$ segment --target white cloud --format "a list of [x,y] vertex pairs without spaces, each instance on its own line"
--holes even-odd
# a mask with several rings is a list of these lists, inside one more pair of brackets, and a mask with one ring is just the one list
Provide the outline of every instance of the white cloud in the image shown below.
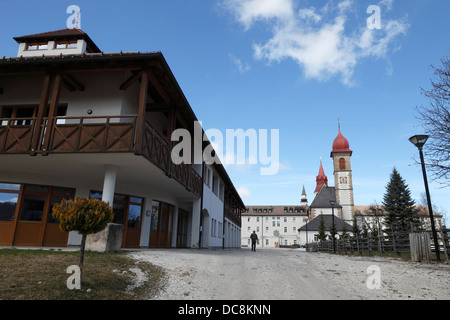
[[229,55],[229,56],[231,60],[237,68],[240,73],[244,73],[250,70],[250,65],[247,63],[242,62],[238,57],[237,59],[234,55],[230,54]]
[[237,191],[241,197],[243,199],[247,198],[251,196],[251,191],[246,187],[244,186],[242,186],[238,188]]
[[[366,26],[366,21],[369,17],[364,10],[358,15],[361,19],[356,30],[349,30],[349,24],[350,13],[354,7],[354,0],[342,0],[337,4],[330,2],[320,8],[313,7],[296,10],[294,0],[224,0],[228,9],[234,14],[238,22],[248,30],[258,21],[269,23],[271,33],[271,37],[265,41],[253,45],[255,59],[280,62],[285,59],[292,59],[301,67],[306,78],[322,81],[338,76],[344,85],[352,85],[354,71],[358,63],[365,58],[388,58],[389,53],[396,50],[396,40],[400,35],[404,35],[409,27],[405,19],[389,20],[382,15],[382,28],[378,30],[374,29],[370,30]],[[393,0],[381,0],[380,6],[387,11],[392,9]]]

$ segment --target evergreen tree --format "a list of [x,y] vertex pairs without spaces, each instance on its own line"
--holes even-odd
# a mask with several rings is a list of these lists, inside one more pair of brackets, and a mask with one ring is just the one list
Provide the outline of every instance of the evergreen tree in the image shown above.
[[356,216],[354,216],[353,221],[352,229],[353,235],[355,238],[359,237],[360,233],[360,230],[358,226]]
[[390,180],[386,187],[386,192],[383,198],[383,203],[385,210],[388,214],[384,222],[386,228],[386,232],[390,233],[393,232],[408,232],[417,229],[420,225],[420,220],[418,216],[418,211],[415,207],[415,203],[411,196],[410,191],[408,186],[398,172],[394,167]]
[[325,241],[326,239],[325,229],[325,225],[323,215],[320,215],[319,219],[319,223],[318,238],[320,242]]

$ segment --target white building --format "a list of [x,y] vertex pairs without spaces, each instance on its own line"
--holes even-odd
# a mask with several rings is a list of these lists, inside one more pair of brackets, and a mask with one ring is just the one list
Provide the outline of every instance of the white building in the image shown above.
[[[171,134],[175,129],[184,128],[193,135],[194,123],[197,119],[161,52],[142,53],[134,52],[102,53],[86,33],[78,29],[66,29],[56,31],[14,38],[19,44],[18,56],[0,59],[0,212],[0,245],[33,246],[56,246],[79,245],[82,237],[75,232],[65,233],[59,230],[59,224],[51,216],[52,205],[66,198],[83,197],[98,197],[114,205],[114,222],[124,225],[122,247],[240,247],[240,214],[245,207],[222,164],[174,164],[171,160],[172,147]],[[203,141],[203,147],[209,145],[209,141]]]
[[298,206],[249,206],[244,214],[242,212],[242,236],[241,243],[243,247],[251,247],[250,235],[254,230],[258,236],[258,247],[269,248],[273,248],[283,246],[296,246],[300,244],[299,232],[298,229],[302,227],[308,221],[306,204]]

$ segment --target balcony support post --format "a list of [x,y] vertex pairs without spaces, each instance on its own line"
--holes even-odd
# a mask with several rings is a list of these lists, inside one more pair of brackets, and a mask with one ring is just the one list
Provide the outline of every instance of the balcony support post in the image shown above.
[[48,121],[45,133],[44,144],[42,151],[43,156],[48,154],[48,148],[50,145],[49,141],[53,131],[53,127],[55,123],[54,118],[59,101],[61,90],[62,77],[59,72],[54,78],[52,91],[50,107],[49,108]]
[[145,112],[147,103],[148,89],[148,72],[142,72],[140,91],[139,100],[138,112],[136,129],[135,152],[136,155],[142,155],[142,146],[144,133],[145,121]]
[[33,123],[33,127],[31,145],[30,155],[34,156],[40,147],[39,145],[41,141],[41,131],[42,119],[46,108],[47,108],[51,85],[51,75],[46,73],[44,80],[43,88],[42,89],[40,101],[36,118],[35,122]]

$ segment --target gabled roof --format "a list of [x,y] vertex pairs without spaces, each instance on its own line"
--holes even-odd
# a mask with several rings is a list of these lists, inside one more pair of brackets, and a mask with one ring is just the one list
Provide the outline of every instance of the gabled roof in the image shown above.
[[100,53],[101,51],[97,46],[85,32],[80,29],[74,28],[72,29],[64,29],[48,32],[40,33],[29,35],[17,37],[12,38],[17,42],[22,43],[35,42],[47,40],[60,40],[81,39],[85,40],[87,44],[88,48],[88,52],[95,53]]
[[[324,221],[325,231],[329,231],[331,228],[333,223],[333,219],[332,215],[323,215],[321,214],[300,228],[300,231],[306,231],[306,229],[309,231],[318,231],[319,229],[320,221],[320,217],[323,217]],[[336,216],[334,218],[334,224],[336,228],[337,231],[343,231],[344,224],[347,231],[350,232],[352,231],[352,226],[349,224],[345,222]]]
[[[323,184],[317,195],[314,199],[310,206],[310,208],[332,208],[331,204],[330,203],[331,200],[336,201],[335,187],[329,187]],[[333,208],[343,208],[340,204],[336,202],[336,203]]]

